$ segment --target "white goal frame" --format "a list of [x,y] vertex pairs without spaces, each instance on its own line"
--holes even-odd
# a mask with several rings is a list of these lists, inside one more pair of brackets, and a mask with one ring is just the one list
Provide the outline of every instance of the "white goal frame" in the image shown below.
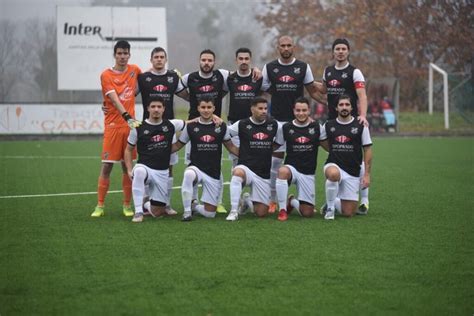
[[443,77],[443,85],[444,105],[444,113],[445,129],[449,129],[449,107],[448,84],[448,73],[436,65],[430,62],[429,67],[429,114],[432,115],[433,113],[433,69],[440,73]]

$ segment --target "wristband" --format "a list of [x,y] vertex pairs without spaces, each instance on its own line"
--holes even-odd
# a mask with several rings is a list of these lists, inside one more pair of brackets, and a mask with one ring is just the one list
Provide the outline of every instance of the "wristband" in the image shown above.
[[122,116],[126,122],[127,121],[130,119],[132,119],[131,115],[127,112],[125,112],[122,114]]

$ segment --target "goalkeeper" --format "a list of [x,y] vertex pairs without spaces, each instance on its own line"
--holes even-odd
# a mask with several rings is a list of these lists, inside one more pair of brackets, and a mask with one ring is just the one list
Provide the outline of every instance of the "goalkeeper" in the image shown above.
[[[102,155],[101,154],[102,163],[98,183],[98,189],[97,191],[98,201],[94,211],[91,215],[93,217],[99,217],[104,215],[104,202],[109,188],[110,176],[114,163],[121,162],[123,175],[122,176],[123,200],[123,215],[132,217],[134,213],[130,206],[132,191],[132,183],[128,176],[126,167],[123,161],[125,149],[127,145],[127,139],[130,130],[139,126],[140,122],[134,119],[135,115],[135,97],[137,90],[137,79],[142,70],[136,65],[128,64],[130,56],[130,45],[127,41],[119,40],[114,47],[114,53],[115,65],[111,68],[104,70],[101,75],[101,80],[102,92],[104,100],[104,131]],[[135,159],[136,153],[133,154]]]

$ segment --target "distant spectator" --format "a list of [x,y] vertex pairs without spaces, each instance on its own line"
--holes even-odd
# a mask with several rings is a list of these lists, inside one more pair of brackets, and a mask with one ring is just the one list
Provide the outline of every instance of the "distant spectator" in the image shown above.
[[367,116],[370,126],[371,130],[374,131],[378,132],[382,130],[383,126],[383,116],[381,108],[378,102],[374,100],[373,101],[369,103]]
[[385,128],[387,132],[395,132],[395,124],[396,120],[392,105],[391,106],[391,101],[389,100],[387,96],[385,96],[381,102],[381,106],[385,122]]

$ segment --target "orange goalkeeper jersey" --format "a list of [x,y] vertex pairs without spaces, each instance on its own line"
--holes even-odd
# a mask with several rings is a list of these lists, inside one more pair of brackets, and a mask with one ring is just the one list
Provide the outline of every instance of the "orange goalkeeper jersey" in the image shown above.
[[122,105],[123,105],[125,109],[131,116],[135,118],[135,92],[137,85],[138,76],[141,72],[140,68],[136,65],[129,64],[124,72],[116,71],[110,68],[103,71],[101,75],[101,79],[102,93],[107,111],[104,117],[104,128],[110,128],[127,127],[128,125],[119,112],[113,105],[112,101],[107,95],[112,92],[116,92]]

